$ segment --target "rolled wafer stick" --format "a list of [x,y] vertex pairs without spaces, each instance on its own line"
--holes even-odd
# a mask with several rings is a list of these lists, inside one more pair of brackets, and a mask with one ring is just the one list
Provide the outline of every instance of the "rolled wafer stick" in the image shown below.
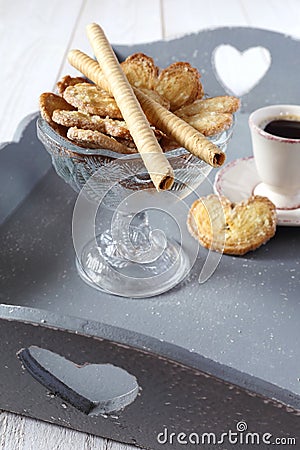
[[68,60],[70,64],[78,70],[89,79],[95,83],[96,85],[105,90],[112,95],[113,95],[110,87],[97,61],[92,58],[80,50],[75,49],[68,52]]
[[[198,131],[182,119],[178,117],[160,105],[137,88],[132,87],[146,115],[150,122],[191,153],[214,167],[220,167],[225,162],[225,154],[214,144]],[[71,50],[68,55],[68,59],[71,65],[76,68],[82,73],[99,86],[112,94],[107,82],[102,71],[97,62],[84,53],[79,50]]]
[[195,156],[203,160],[213,167],[220,167],[225,162],[225,153],[220,150],[217,146],[210,141],[202,134],[186,122],[178,117],[150,98],[141,91],[137,89],[135,93],[149,121],[155,125],[159,129],[171,137],[183,147]]
[[103,73],[113,95],[127,125],[134,141],[152,180],[157,190],[164,190],[172,187],[174,180],[174,173],[172,167],[163,152],[157,141],[153,131],[128,81],[126,76],[122,70],[116,57],[103,31],[99,25],[93,23],[87,26],[87,34]]

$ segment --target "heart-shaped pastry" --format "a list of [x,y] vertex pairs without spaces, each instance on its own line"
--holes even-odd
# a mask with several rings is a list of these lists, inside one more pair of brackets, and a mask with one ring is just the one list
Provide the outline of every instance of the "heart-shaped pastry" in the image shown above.
[[270,200],[265,197],[257,196],[252,196],[248,199],[237,204],[233,204],[225,197],[212,194],[208,196],[200,198],[194,202],[190,209],[187,221],[187,225],[190,232],[200,243],[204,247],[223,253],[234,255],[242,255],[257,248],[268,241],[275,234],[276,228],[276,209],[274,204]]
[[268,70],[271,64],[271,56],[269,50],[261,46],[253,47],[241,52],[231,45],[226,45],[222,44],[215,49],[213,55],[213,64],[217,77],[227,92],[237,96],[241,96],[251,91],[259,82],[264,76]]

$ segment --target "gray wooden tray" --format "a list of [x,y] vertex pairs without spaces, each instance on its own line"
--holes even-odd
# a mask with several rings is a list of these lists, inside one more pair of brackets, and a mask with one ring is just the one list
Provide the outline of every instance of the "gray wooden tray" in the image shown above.
[[[171,432],[211,432],[220,433],[235,429],[238,422],[244,419],[250,431],[281,436],[299,436],[300,395],[299,368],[300,341],[299,326],[300,304],[299,262],[300,236],[298,227],[279,227],[274,238],[258,250],[243,257],[223,256],[217,270],[206,283],[199,285],[198,275],[206,256],[206,250],[200,248],[197,260],[187,280],[171,291],[150,299],[126,299],[98,292],[85,285],[77,275],[71,233],[71,221],[76,195],[53,171],[49,157],[36,136],[36,115],[22,123],[19,141],[2,145],[0,153],[0,230],[1,252],[0,256],[1,304],[0,308],[1,358],[0,377],[1,393],[0,408],[9,410],[121,441],[153,449],[161,447],[156,436],[166,427]],[[249,28],[221,28],[195,34],[171,41],[115,48],[121,58],[138,50],[153,56],[157,64],[163,67],[176,60],[186,60],[204,70],[202,82],[211,96],[224,93],[213,71],[210,57],[217,46],[224,43],[236,46],[240,51],[259,45],[268,48],[272,56],[272,65],[261,82],[242,98],[243,108],[237,115],[234,135],[229,145],[227,160],[250,155],[251,147],[247,121],[250,112],[260,106],[273,103],[300,103],[297,71],[300,61],[300,43],[281,34]],[[90,383],[91,391],[85,389],[81,370],[54,355],[59,355],[79,365],[87,363],[113,365],[111,377]],[[118,367],[124,370],[124,391],[111,386]],[[205,182],[198,190],[199,194],[211,192],[211,183]],[[102,386],[102,396],[97,398],[95,385]],[[171,448],[181,448],[179,442]]]

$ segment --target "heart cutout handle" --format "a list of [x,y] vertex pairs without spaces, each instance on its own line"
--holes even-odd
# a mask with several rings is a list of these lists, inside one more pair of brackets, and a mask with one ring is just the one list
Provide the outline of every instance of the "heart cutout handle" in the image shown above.
[[45,349],[34,346],[30,346],[29,348],[21,349],[17,354],[24,367],[33,377],[50,391],[85,414],[93,416],[112,413],[122,409],[132,403],[138,395],[139,387],[136,378],[123,369],[109,364],[90,364],[78,365],[55,353]]
[[217,47],[216,47],[212,55],[212,64],[217,78],[220,83],[229,94],[240,97],[250,92],[260,81],[264,77],[271,65],[271,56],[270,51],[266,48],[261,46],[251,47],[246,50],[241,52],[231,45],[223,44]]

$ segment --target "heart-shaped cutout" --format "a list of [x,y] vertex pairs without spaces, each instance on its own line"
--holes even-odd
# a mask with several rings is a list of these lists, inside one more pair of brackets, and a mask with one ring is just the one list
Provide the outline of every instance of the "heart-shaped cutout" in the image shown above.
[[235,255],[242,255],[257,248],[268,241],[275,234],[276,228],[276,209],[274,204],[270,200],[265,197],[257,196],[252,196],[248,199],[234,205],[225,197],[213,194],[200,198],[194,202],[190,210],[187,223],[190,233],[205,247],[223,253]]
[[217,77],[219,81],[228,93],[239,97],[251,91],[260,81],[264,76],[270,67],[271,63],[271,54],[267,48],[260,46],[249,48],[243,52],[241,52],[231,45],[223,44],[215,48],[213,55],[213,66]]
[[90,364],[78,365],[55,353],[45,349],[34,346],[28,348],[22,349],[17,354],[23,365],[31,375],[51,392],[84,413],[95,416],[103,414],[109,414],[122,409],[133,402],[137,396],[139,389],[136,378],[123,369],[109,364]]

